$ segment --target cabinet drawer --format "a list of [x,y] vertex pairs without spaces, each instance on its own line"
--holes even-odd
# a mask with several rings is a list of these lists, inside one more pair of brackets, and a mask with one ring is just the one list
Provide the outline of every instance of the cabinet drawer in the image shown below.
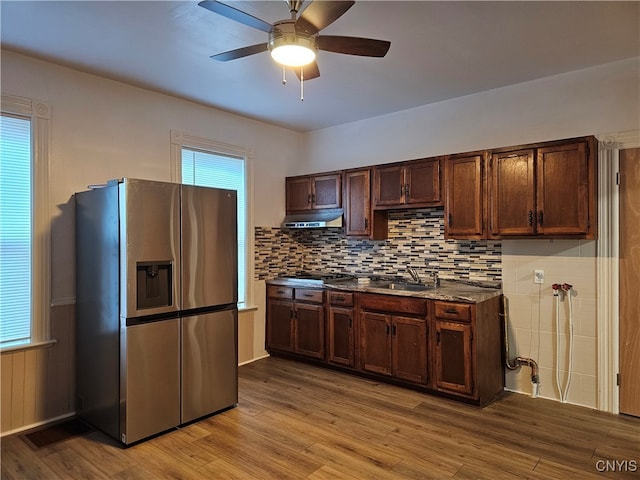
[[463,304],[443,302],[435,301],[435,317],[438,318],[470,322],[471,318],[471,305],[467,304]]
[[353,306],[353,293],[334,291],[329,291],[328,293],[329,299],[329,303],[333,305]]
[[365,294],[360,297],[360,305],[362,309],[388,312],[404,314],[411,314],[421,316],[426,316],[427,312],[427,300],[401,296]]
[[293,299],[293,288],[274,285],[269,285],[267,290],[269,298]]
[[314,303],[323,303],[323,290],[311,289],[299,288],[295,288],[295,299],[299,301]]

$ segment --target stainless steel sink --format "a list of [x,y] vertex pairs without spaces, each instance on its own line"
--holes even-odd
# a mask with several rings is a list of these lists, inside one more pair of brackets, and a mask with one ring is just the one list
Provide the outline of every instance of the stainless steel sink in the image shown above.
[[394,290],[419,291],[424,291],[436,288],[432,285],[414,283],[396,282],[392,282],[387,285],[386,288]]
[[416,292],[430,290],[437,288],[431,284],[427,284],[408,282],[382,281],[378,280],[378,281],[371,282],[370,286],[375,288],[395,290],[404,291],[412,291]]

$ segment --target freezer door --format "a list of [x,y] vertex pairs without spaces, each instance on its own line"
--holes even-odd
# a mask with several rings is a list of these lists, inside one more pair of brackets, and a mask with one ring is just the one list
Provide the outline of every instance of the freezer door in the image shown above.
[[182,318],[182,396],[181,423],[185,423],[234,405],[238,403],[237,330],[237,309],[233,309]]
[[121,277],[121,315],[129,318],[178,311],[179,307],[180,243],[180,189],[178,184],[132,179],[125,178],[119,186],[120,199]]
[[151,322],[122,328],[121,373],[121,442],[129,444],[180,425],[180,318]]
[[182,234],[182,310],[237,303],[237,196],[235,191],[194,186],[182,185],[182,208],[181,212]]

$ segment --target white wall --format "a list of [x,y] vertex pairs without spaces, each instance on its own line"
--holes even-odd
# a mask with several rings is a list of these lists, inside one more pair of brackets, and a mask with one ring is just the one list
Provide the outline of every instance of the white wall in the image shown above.
[[6,51],[2,51],[2,93],[39,99],[50,103],[52,112],[51,131],[51,213],[53,226],[52,239],[52,298],[54,302],[74,298],[74,218],[72,194],[86,189],[87,185],[125,176],[170,181],[170,130],[177,130],[196,136],[252,149],[254,153],[254,187],[252,199],[254,221],[258,225],[279,223],[284,215],[284,176],[290,165],[295,165],[301,155],[301,134],[172,97],[109,80]]
[[300,171],[306,173],[447,154],[608,132],[633,130],[638,128],[640,123],[640,57],[597,67],[510,86],[348,124],[305,133],[304,146],[306,163],[299,166]]
[[[573,366],[567,397],[568,402],[597,408],[597,340],[596,241],[560,240],[503,240],[503,291],[508,300],[510,344],[512,348],[511,357],[522,356],[535,359],[539,363],[540,383],[539,395],[546,398],[559,399],[560,395],[556,383],[556,366],[559,359],[560,388],[564,389],[569,381],[568,372],[569,321],[571,316],[573,327]],[[531,393],[530,370],[524,367],[521,372],[508,372],[507,377],[507,388],[514,391]],[[555,283],[573,285],[570,310],[569,297],[555,299],[551,286]],[[533,283],[533,271],[544,270],[545,284],[539,285]],[[560,356],[556,358],[556,331],[560,334]],[[560,305],[557,311],[556,301]]]
[[[309,173],[496,147],[587,135],[640,129],[640,57],[498,89],[305,134],[304,145],[306,164],[300,166],[300,173]],[[595,242],[532,240],[510,240],[503,242],[502,272],[504,293],[510,303],[511,354],[531,357],[540,364],[542,382],[540,396],[559,399],[555,384],[555,310],[550,285],[555,282],[573,283],[577,295],[574,304],[575,321],[574,366],[568,402],[597,408],[597,323],[608,319],[597,319],[596,260]],[[525,393],[532,393],[528,367],[519,371],[507,373],[507,388]],[[546,269],[547,283],[539,290],[533,283],[533,268]],[[567,338],[565,334],[561,339],[561,363],[565,366]],[[566,300],[561,306],[560,321],[566,321],[569,306]]]

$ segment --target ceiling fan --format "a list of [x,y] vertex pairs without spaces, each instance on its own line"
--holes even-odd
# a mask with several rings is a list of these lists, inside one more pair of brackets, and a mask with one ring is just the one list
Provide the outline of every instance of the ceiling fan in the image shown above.
[[315,54],[320,50],[344,54],[373,57],[384,57],[389,49],[391,42],[366,38],[330,35],[320,35],[319,32],[334,22],[356,3],[353,1],[311,1],[298,17],[298,12],[304,0],[285,0],[289,8],[291,17],[271,24],[217,0],[203,0],[198,5],[213,12],[248,26],[268,33],[268,42],[249,46],[213,55],[209,58],[219,61],[229,61],[264,52],[268,50],[276,61],[286,67],[296,67],[296,73],[300,80],[309,80],[320,76]]

